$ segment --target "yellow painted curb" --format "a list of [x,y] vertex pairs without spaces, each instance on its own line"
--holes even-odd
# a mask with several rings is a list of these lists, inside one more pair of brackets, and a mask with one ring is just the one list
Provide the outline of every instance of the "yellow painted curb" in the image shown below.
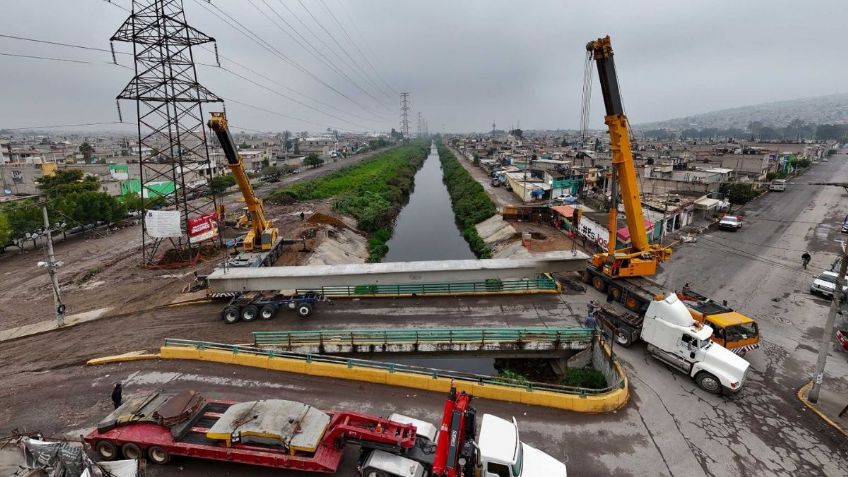
[[119,355],[96,358],[87,361],[86,364],[90,366],[116,363],[123,362],[147,360],[160,359],[160,355],[158,353],[154,354],[149,354],[136,352],[132,352]]
[[[278,371],[382,384],[438,392],[447,392],[450,388],[452,379],[444,377],[436,377],[383,369],[351,367],[341,364],[309,361],[258,354],[240,353],[224,350],[163,346],[159,356],[163,359],[175,359],[196,360],[246,366]],[[491,384],[481,384],[474,381],[454,380],[456,387],[478,397],[482,398],[569,410],[586,413],[601,413],[614,411],[624,406],[629,400],[629,388],[625,375],[623,388],[612,391],[604,395],[588,395],[564,394],[540,390],[529,390]],[[616,369],[623,374],[621,367],[615,362]]]
[[835,422],[811,403],[808,402],[805,396],[807,396],[811,387],[812,387],[813,381],[811,381],[797,390],[796,396],[805,406],[816,414],[829,425],[847,437],[848,437],[848,432],[839,424]]

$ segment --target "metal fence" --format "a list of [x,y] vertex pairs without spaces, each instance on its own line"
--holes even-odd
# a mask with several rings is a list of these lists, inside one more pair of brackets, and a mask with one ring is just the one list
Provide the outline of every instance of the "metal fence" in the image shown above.
[[471,382],[481,385],[496,385],[529,391],[547,391],[556,393],[582,396],[603,394],[620,389],[624,386],[624,376],[619,376],[615,382],[608,382],[608,387],[601,389],[594,389],[528,381],[521,379],[482,375],[409,365],[323,355],[267,350],[251,346],[234,345],[201,341],[177,339],[165,339],[165,346],[191,348],[201,350],[218,350],[230,352],[234,354],[249,354],[268,357],[269,359],[282,358],[304,361],[308,363],[330,363],[345,366],[349,368],[376,369],[384,370],[391,373],[400,372],[439,378],[453,379]]
[[302,331],[253,331],[254,346],[266,346],[279,345],[294,346],[322,344],[376,345],[435,343],[528,343],[533,342],[556,343],[577,341],[590,343],[593,338],[593,329],[577,327],[559,328],[545,328],[529,327],[527,328],[456,328],[434,329],[396,329],[326,330]]
[[558,291],[558,283],[553,277],[546,275],[531,279],[492,279],[476,281],[415,284],[339,286],[332,286],[310,289],[297,289],[298,293],[315,293],[330,297],[387,296],[457,295],[476,294],[550,292]]

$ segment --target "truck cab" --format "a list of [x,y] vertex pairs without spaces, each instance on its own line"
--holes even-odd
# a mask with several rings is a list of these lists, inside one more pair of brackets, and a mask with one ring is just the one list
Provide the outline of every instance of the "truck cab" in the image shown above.
[[723,304],[718,303],[700,294],[684,288],[684,291],[677,293],[677,297],[684,303],[695,320],[703,324],[708,325],[713,329],[713,334],[710,339],[743,357],[748,351],[759,348],[760,337],[757,323],[749,317]]
[[511,422],[493,415],[484,414],[480,430],[478,446],[478,467],[481,471],[480,476],[488,477],[563,477],[567,475],[566,466],[549,455],[522,442],[519,437],[517,422],[513,418]]
[[688,309],[675,294],[669,294],[665,299],[652,301],[646,312],[640,337],[648,344],[648,351],[658,359],[689,375],[703,390],[717,394],[725,391],[736,393],[742,388],[750,365],[744,359],[711,340],[713,332],[711,327],[694,320]]

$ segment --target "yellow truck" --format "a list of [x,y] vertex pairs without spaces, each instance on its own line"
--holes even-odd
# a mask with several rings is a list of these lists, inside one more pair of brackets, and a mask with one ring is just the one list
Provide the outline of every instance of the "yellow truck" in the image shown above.
[[729,307],[724,303],[718,303],[707,297],[697,293],[685,286],[682,291],[676,293],[679,299],[685,304],[693,318],[712,327],[714,331],[711,340],[742,356],[751,350],[759,348],[760,337],[757,323],[749,317]]

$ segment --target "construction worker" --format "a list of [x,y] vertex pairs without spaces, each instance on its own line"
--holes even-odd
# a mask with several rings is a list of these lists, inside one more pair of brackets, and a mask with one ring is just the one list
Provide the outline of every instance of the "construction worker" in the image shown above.
[[302,210],[299,215],[300,216],[300,220],[303,221],[305,218],[305,214]]
[[114,388],[111,394],[111,399],[113,403],[115,410],[122,404],[122,387],[121,383],[116,383]]
[[802,255],[802,264],[804,269],[806,269],[808,264],[811,260],[811,256],[809,252],[805,251]]

